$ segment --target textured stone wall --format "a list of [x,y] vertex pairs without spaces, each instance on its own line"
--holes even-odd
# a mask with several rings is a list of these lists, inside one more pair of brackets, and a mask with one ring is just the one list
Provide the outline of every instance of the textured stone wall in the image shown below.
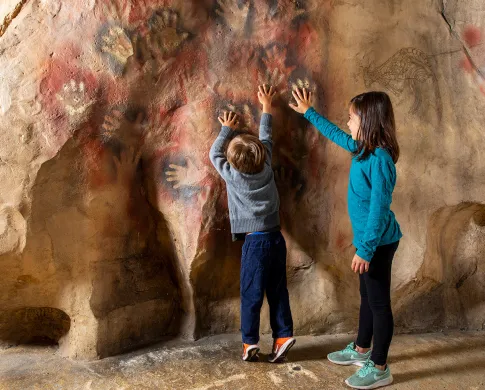
[[[346,332],[356,329],[359,302],[356,276],[351,273],[351,229],[346,210],[346,193],[350,156],[328,142],[287,106],[293,86],[304,86],[316,91],[316,108],[345,129],[349,99],[362,91],[379,89],[388,92],[394,102],[402,156],[397,166],[399,175],[393,206],[404,233],[392,272],[397,327],[402,331],[421,331],[445,327],[484,329],[485,323],[484,257],[485,253],[485,163],[481,155],[485,138],[485,6],[482,1],[416,1],[172,0],[21,0],[1,3],[0,20],[4,18],[0,42],[0,261],[3,273],[0,283],[0,339],[6,342],[58,341],[63,355],[85,359],[111,355],[168,337],[195,337],[239,330],[239,272],[241,243],[231,243],[225,186],[208,161],[208,150],[219,129],[216,115],[225,108],[237,111],[243,118],[241,131],[256,131],[260,115],[256,94],[257,83],[272,83],[279,89],[274,118],[275,151],[273,164],[280,192],[282,222],[288,245],[288,282],[297,333]],[[268,314],[264,308],[262,329],[268,331]]]

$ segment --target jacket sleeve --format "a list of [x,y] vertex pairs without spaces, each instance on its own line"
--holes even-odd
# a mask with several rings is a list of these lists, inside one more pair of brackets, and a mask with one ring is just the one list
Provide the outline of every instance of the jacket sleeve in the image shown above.
[[392,200],[392,196],[396,176],[394,164],[386,161],[378,160],[371,165],[371,190],[370,209],[364,235],[357,247],[357,255],[367,261],[371,261],[373,256],[385,230],[389,217]]
[[312,107],[305,112],[304,117],[314,126],[318,129],[321,134],[329,139],[341,147],[350,152],[355,152],[357,149],[357,144],[350,135],[342,130],[337,126],[318,113],[317,114],[316,110]]

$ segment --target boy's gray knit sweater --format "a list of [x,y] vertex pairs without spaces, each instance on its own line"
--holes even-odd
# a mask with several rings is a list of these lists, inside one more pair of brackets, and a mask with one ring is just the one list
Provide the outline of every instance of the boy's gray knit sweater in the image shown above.
[[232,234],[254,232],[268,230],[279,226],[279,197],[271,165],[272,151],[272,115],[263,113],[261,119],[259,133],[259,137],[266,149],[266,160],[263,171],[256,174],[246,174],[238,171],[230,165],[226,158],[225,152],[228,142],[234,135],[232,130],[228,127],[223,126],[210,151],[210,158],[212,163],[226,183],[231,230]]

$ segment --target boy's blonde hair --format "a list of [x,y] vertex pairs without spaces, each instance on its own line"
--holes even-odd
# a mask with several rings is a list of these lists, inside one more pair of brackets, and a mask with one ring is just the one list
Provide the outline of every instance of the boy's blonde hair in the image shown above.
[[264,167],[266,156],[266,149],[258,137],[250,134],[243,134],[237,136],[231,140],[227,148],[226,155],[228,161],[234,168],[240,172],[248,174],[255,174],[261,172]]

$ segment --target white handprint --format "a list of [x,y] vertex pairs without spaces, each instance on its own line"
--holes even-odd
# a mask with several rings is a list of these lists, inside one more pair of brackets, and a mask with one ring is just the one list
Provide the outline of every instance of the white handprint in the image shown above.
[[167,177],[166,181],[174,183],[173,188],[177,189],[184,186],[187,187],[195,186],[203,180],[207,175],[207,169],[205,168],[200,169],[194,164],[190,158],[186,158],[186,166],[182,166],[174,164],[169,165],[170,170],[167,170],[165,173]]
[[86,94],[85,85],[82,81],[78,83],[74,80],[70,80],[70,82],[63,85],[62,90],[56,94],[57,99],[63,104],[68,114],[72,116],[81,114],[85,112],[93,103]]
[[102,40],[101,51],[108,54],[112,55],[120,64],[125,65],[129,57],[133,55],[133,46],[129,38],[125,32],[120,26],[114,26],[109,28],[105,35],[102,36]]

